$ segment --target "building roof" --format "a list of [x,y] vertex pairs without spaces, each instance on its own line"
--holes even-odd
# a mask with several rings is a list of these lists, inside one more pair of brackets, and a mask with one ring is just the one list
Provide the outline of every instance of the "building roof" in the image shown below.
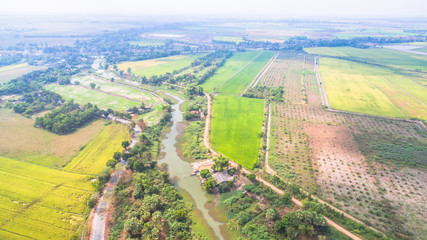
[[221,172],[217,172],[212,175],[212,179],[213,177],[216,181],[218,185],[219,184],[223,182],[233,181],[233,177],[229,175],[227,171],[223,171]]

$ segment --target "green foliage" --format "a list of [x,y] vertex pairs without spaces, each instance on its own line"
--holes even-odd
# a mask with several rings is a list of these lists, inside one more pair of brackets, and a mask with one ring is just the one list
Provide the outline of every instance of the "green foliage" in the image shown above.
[[211,172],[207,169],[202,169],[200,172],[200,176],[203,178],[207,178],[209,173]]
[[121,144],[124,149],[126,149],[130,144],[131,143],[127,140],[126,140],[121,143],[123,144]]
[[216,171],[222,171],[230,166],[229,159],[223,156],[224,155],[219,155],[213,159],[214,163],[214,165],[212,167],[213,170]]
[[324,216],[316,213],[316,212],[302,210],[298,210],[298,211],[287,214],[283,217],[281,221],[275,223],[275,228],[277,232],[283,234],[288,237],[292,237],[298,234],[312,236],[320,234],[325,230],[327,226],[327,222]]
[[115,167],[118,162],[118,160],[117,160],[113,158],[113,159],[108,160],[106,164],[106,166],[110,167],[111,168],[115,168]]
[[252,173],[248,175],[247,177],[251,182],[252,180],[252,182],[256,180],[256,175]]
[[415,139],[405,138],[399,138],[384,134],[357,134],[355,137],[360,149],[368,159],[380,162],[386,164],[400,166],[406,166],[427,168],[427,148],[427,144]]
[[65,102],[61,96],[52,92],[46,90],[42,90],[37,92],[27,93],[23,95],[23,101],[21,102],[17,101],[13,102],[12,101],[7,103],[7,106],[13,109],[14,112],[27,116],[31,115],[47,110],[51,110]]
[[204,188],[207,192],[211,192],[213,188],[217,185],[217,183],[215,179],[210,179],[206,181],[205,184]]
[[208,151],[204,145],[203,142],[204,126],[205,126],[204,122],[200,121],[194,121],[196,122],[191,122],[185,129],[184,136],[185,140],[183,145],[184,151],[184,153],[183,151],[185,157],[189,157],[196,160],[203,159],[207,159],[207,155]]
[[34,126],[43,128],[55,133],[60,134],[64,134],[69,133],[75,130],[75,129],[92,120],[98,115],[100,114],[99,109],[91,104],[88,104],[82,107],[72,101],[70,101],[63,105],[60,109],[56,109],[46,114],[42,117],[38,117],[36,118]]
[[258,85],[253,88],[248,88],[246,92],[245,92],[243,96],[251,98],[259,98],[264,99],[262,98],[267,98],[274,101],[283,101],[283,95],[284,91],[282,86],[279,86],[271,88],[266,86]]

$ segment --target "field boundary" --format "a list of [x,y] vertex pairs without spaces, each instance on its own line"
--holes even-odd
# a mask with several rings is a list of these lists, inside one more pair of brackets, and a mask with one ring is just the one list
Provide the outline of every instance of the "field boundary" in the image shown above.
[[330,104],[329,100],[327,96],[326,90],[323,82],[321,76],[319,69],[319,56],[318,56],[314,58],[314,69],[318,85],[320,93],[322,104],[323,105],[327,106],[330,110]]
[[252,81],[243,91],[240,95],[241,96],[246,92],[248,88],[252,88],[252,89],[257,85],[260,80],[270,67],[274,61],[275,61],[279,54],[279,52],[276,52],[276,53],[263,68]]
[[250,64],[264,52],[262,51],[257,55],[249,62],[241,68],[236,72],[230,76],[230,77],[225,80],[215,88],[214,92],[216,92],[216,90],[217,90],[224,84],[240,72],[244,69]]

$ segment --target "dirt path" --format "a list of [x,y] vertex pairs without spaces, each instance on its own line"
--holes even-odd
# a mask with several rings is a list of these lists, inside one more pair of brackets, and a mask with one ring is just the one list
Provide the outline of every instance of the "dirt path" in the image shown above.
[[272,175],[275,175],[276,173],[269,165],[269,159],[270,141],[271,123],[271,104],[269,104],[268,107],[268,117],[267,121],[266,138],[266,144],[265,161],[266,172]]
[[[212,107],[212,100],[210,95],[205,93],[207,97],[208,101],[208,113],[206,119],[204,133],[204,139],[203,139],[205,147],[207,147],[213,156],[216,156],[217,154],[212,148],[209,140],[210,138],[210,130]],[[338,224],[329,219],[325,217],[329,225],[335,227],[336,229],[354,240],[362,240],[362,239],[353,234]],[[265,186],[269,187],[274,191],[280,195],[284,195],[284,192],[269,182],[258,176],[255,178],[260,182],[264,184]],[[292,196],[292,200],[297,206],[302,206],[302,202]],[[240,171],[246,174],[251,174],[252,172],[244,168],[243,167]],[[235,168],[239,166],[236,162],[230,160],[230,165]],[[271,112],[269,107],[269,116]]]
[[[103,240],[107,237],[105,236],[106,224],[106,212],[110,205],[114,190],[117,182],[121,175],[126,164],[126,161],[122,160],[120,161],[121,168],[115,171],[106,185],[103,192],[101,197],[98,202],[94,211],[93,212],[93,216],[91,236],[90,239],[93,240]],[[142,130],[138,125],[135,125],[133,138],[132,138],[130,147],[133,147],[138,141],[139,135]]]
[[247,90],[247,89],[251,88],[253,89],[258,83],[263,76],[268,70],[277,57],[278,57],[279,53],[277,52],[269,61],[264,68],[264,70],[260,73],[262,74],[257,74],[257,75],[254,79],[243,91],[240,95],[241,96],[243,96]]
[[327,106],[330,110],[330,104],[327,96],[325,87],[323,81],[321,80],[321,76],[319,70],[319,58],[318,56],[314,58],[314,69],[318,85],[322,102],[322,106],[323,105]]
[[244,69],[257,58],[264,52],[262,52],[256,56],[249,62],[245,65],[232,75],[224,81],[219,85],[216,87],[216,91],[218,89],[225,83],[236,75]]
[[209,149],[209,150],[212,155],[212,156],[216,156],[217,154],[212,148],[210,142],[210,127],[211,123],[212,105],[212,99],[210,95],[206,93],[205,94],[207,98],[208,106],[207,114],[205,122],[204,137],[203,141],[206,148]]

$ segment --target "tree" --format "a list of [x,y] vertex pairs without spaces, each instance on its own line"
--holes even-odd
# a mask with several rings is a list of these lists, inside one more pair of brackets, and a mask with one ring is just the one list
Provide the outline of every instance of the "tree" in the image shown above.
[[290,205],[292,202],[292,197],[290,192],[286,191],[285,191],[283,195],[280,198],[280,202],[285,205]]
[[251,181],[255,181],[256,179],[256,175],[252,173],[248,175],[247,178]]
[[215,179],[209,179],[211,180],[207,180],[205,183],[205,186],[204,187],[207,192],[211,192],[213,188],[217,185],[217,183]]
[[122,154],[119,152],[114,152],[113,158],[118,161],[119,160],[120,160]]
[[122,147],[126,149],[130,144],[131,143],[127,140],[125,141],[123,141],[121,145],[122,145]]
[[111,159],[107,161],[106,165],[109,167],[114,168],[118,162],[119,161],[115,159]]
[[222,171],[230,166],[229,159],[221,155],[217,157],[216,157],[213,159],[214,163],[213,167],[212,167],[214,171]]
[[96,86],[96,84],[94,83],[90,83],[90,86],[93,90]]
[[200,176],[203,178],[207,178],[208,173],[209,175],[209,170],[207,169],[202,169],[200,172]]
[[265,218],[267,219],[265,220],[271,221],[275,221],[279,219],[280,217],[280,216],[277,210],[272,208],[268,208],[270,209],[267,209]]

